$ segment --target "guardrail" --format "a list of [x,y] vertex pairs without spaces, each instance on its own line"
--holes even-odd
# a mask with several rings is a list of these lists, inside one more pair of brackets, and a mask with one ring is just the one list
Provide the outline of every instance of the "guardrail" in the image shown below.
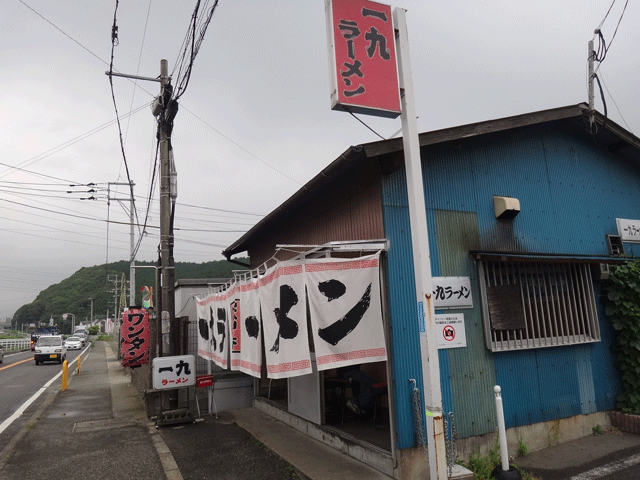
[[17,350],[26,348],[30,348],[30,339],[1,339],[0,344],[5,352],[12,350]]

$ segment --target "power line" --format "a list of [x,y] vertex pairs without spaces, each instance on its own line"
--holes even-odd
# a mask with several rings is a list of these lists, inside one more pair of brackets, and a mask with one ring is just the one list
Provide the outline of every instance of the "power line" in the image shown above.
[[[194,61],[196,57],[209,25],[213,14],[218,4],[218,0],[216,0],[211,8],[206,13],[208,1],[206,0],[202,10],[206,11],[203,16],[198,17],[200,6],[200,0],[198,0],[194,9],[191,19],[190,26],[183,42],[183,49],[178,61],[176,62],[176,66],[179,64],[178,75],[176,79],[176,83],[175,100],[178,100],[185,92],[190,79]],[[186,69],[184,66],[188,49],[190,52],[188,55],[189,60]],[[176,67],[174,66],[174,72]]]
[[[607,87],[604,81],[604,78],[602,78],[602,84],[613,102],[623,122],[629,131],[629,132],[633,133],[633,131],[624,118],[615,100],[610,92]],[[602,72],[600,72],[600,77],[602,77]]]
[[[57,177],[50,176],[26,170],[26,169],[20,167],[31,165],[52,155],[85,139],[114,124],[119,119],[114,119],[58,145],[40,154],[23,161],[16,165],[10,165],[0,162],[0,165],[8,167],[9,169],[22,171],[47,178],[59,180],[71,183],[79,183]],[[126,118],[136,113],[149,106],[149,103],[146,103],[129,112],[120,118]],[[10,173],[8,169],[3,172],[0,172],[0,176],[3,177]]]
[[[133,183],[130,174],[124,146],[121,124],[120,124],[113,83],[113,65],[115,46],[119,44],[117,33],[118,28],[117,25],[117,11],[120,0],[116,0],[116,5],[114,13],[114,18],[112,28],[112,41],[111,58],[109,66],[109,80],[112,98],[116,116],[118,128],[120,145],[130,190],[131,198],[134,199]],[[137,210],[134,201],[132,207],[137,221],[139,222]]]
[[221,136],[257,160],[290,180],[299,186],[303,185],[288,175],[262,159],[257,156],[248,150],[244,147],[227,136],[189,110],[183,105],[182,108],[199,120],[204,124],[213,130]]
[[605,16],[601,22],[600,23],[596,30],[600,30],[600,29],[604,23],[608,16],[612,8],[616,1],[617,0],[613,0]]
[[177,202],[177,205],[207,210],[224,212],[225,213],[232,213],[244,215],[248,215],[264,217],[264,214],[260,214],[256,213],[229,210],[211,207],[207,207],[200,205],[196,205]]

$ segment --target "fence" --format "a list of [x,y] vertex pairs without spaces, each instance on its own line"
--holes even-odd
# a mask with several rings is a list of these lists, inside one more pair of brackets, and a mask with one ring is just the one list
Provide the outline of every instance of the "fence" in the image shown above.
[[5,352],[12,350],[17,350],[26,348],[30,348],[30,339],[0,339],[0,344]]

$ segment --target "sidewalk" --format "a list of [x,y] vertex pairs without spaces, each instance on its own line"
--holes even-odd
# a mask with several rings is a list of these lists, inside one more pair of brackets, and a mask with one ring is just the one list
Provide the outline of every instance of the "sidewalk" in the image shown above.
[[[206,416],[201,422],[156,428],[153,422],[146,417],[142,400],[114,355],[115,343],[97,342],[83,359],[81,375],[71,375],[68,389],[64,392],[59,391],[60,383],[53,384],[46,393],[48,397],[0,454],[0,477],[4,480],[23,480],[51,478],[120,480],[126,478],[181,480],[202,479],[251,480],[389,480],[387,476],[297,431],[253,408],[220,413],[218,417]],[[544,480],[566,479],[593,468],[640,452],[640,436],[618,432],[587,437],[517,458],[512,463]]]
[[122,396],[119,402],[112,402],[112,395],[134,387],[126,385],[122,373],[118,374],[107,369],[106,351],[111,349],[103,342],[98,342],[82,360],[80,375],[70,375],[69,387],[65,392],[59,391],[61,383],[55,382],[45,393],[48,397],[27,422],[25,427],[9,442],[0,459],[0,477],[4,480],[23,480],[55,478],[116,480],[133,476],[158,479],[167,478],[146,425],[140,422],[140,407]]
[[147,418],[142,400],[114,354],[115,343],[97,342],[82,360],[80,376],[71,374],[66,392],[58,391],[61,384],[57,382],[44,394],[49,396],[2,453],[0,460],[0,477],[4,480],[24,480],[49,478],[54,475],[70,479],[93,479],[118,480],[125,478],[183,480],[198,479],[253,480],[379,480],[390,479],[371,468],[334,450],[251,408],[205,417],[203,422],[155,428],[154,422]]
[[[575,476],[624,459],[640,453],[640,435],[624,432],[619,431],[610,431],[598,436],[592,435],[541,450],[522,457],[515,458],[511,463],[543,480],[569,479]],[[588,478],[600,478],[593,472]]]

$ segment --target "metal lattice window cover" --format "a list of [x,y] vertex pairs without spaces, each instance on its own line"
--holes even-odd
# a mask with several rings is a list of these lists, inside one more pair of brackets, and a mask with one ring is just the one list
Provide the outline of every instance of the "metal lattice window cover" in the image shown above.
[[487,348],[493,351],[503,351],[585,343],[601,341],[595,303],[595,297],[589,264],[572,262],[506,261],[484,259],[479,262],[480,284],[483,301],[483,313]]

